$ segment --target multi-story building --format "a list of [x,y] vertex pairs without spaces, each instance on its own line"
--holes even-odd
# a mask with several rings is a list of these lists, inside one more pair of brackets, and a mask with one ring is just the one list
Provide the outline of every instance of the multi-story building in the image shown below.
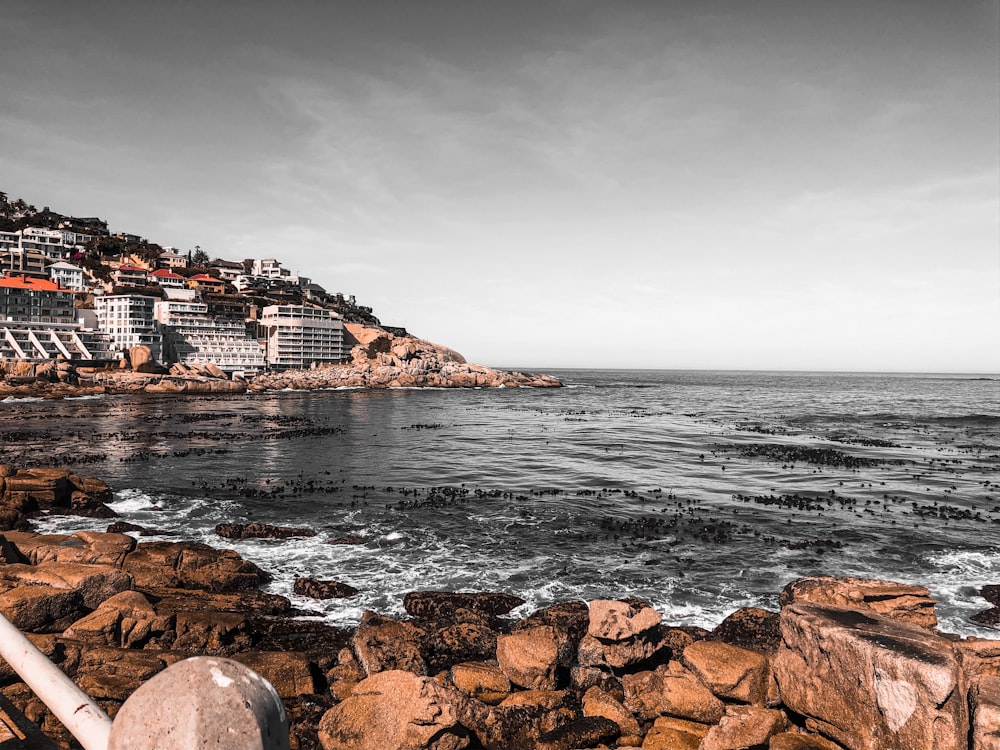
[[167,249],[158,255],[157,263],[158,267],[167,269],[180,268],[185,268],[188,264],[187,257],[170,249]]
[[343,321],[335,311],[296,305],[272,305],[262,308],[258,321],[258,337],[265,341],[267,364],[274,369],[305,368],[315,363],[338,363],[344,361]]
[[24,275],[48,278],[47,268],[52,261],[39,251],[19,248],[11,248],[0,253],[0,273],[7,273],[13,275]]
[[162,337],[157,329],[154,317],[155,304],[160,300],[152,296],[124,294],[99,296],[94,299],[99,328],[110,336],[113,352],[123,352],[134,346],[144,345],[149,347],[155,360],[162,361]]
[[238,277],[245,273],[243,263],[219,259],[215,259],[211,265],[211,270],[215,271],[219,278],[230,283],[234,283]]
[[[40,252],[51,260],[58,261],[68,258],[73,246],[65,243],[64,233],[60,230],[53,230],[30,227],[21,230],[21,248]],[[75,237],[73,233],[69,234]]]
[[197,274],[187,279],[188,286],[204,294],[223,294],[225,291],[225,282],[207,274]]
[[254,374],[263,370],[265,366],[265,358],[260,344],[248,331],[245,319],[209,315],[209,304],[202,302],[167,300],[156,303],[155,316],[163,337],[165,360],[189,366],[213,363],[224,371],[232,373]]
[[123,286],[136,286],[141,287],[147,285],[149,275],[147,270],[143,268],[126,264],[118,267],[111,275],[116,285]]
[[79,291],[84,289],[84,273],[83,269],[70,263],[63,261],[48,265],[48,271],[49,275],[52,280],[66,288],[75,291]]
[[0,279],[0,320],[45,323],[75,323],[75,297],[73,292],[62,287],[50,279],[9,274]]
[[5,358],[41,360],[60,357],[72,360],[108,359],[108,339],[83,327],[75,318],[75,297],[73,293],[49,279],[16,275],[8,275],[0,279],[0,357]]

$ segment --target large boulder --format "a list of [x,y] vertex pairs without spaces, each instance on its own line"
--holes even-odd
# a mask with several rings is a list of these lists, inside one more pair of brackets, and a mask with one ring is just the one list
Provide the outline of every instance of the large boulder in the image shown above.
[[717,725],[709,729],[698,750],[743,750],[747,748],[763,747],[774,736],[784,731],[787,726],[787,719],[781,711],[755,706],[727,706],[726,714]]
[[636,600],[594,600],[589,604],[589,620],[587,632],[580,641],[578,651],[578,662],[585,666],[601,666],[619,669],[635,665],[651,658],[666,648],[660,614],[646,603]]
[[556,686],[556,671],[558,664],[558,644],[554,630],[551,626],[539,626],[531,629],[498,636],[496,656],[500,667],[514,685],[530,689],[553,690]]
[[524,599],[504,593],[462,593],[435,591],[409,592],[404,598],[404,608],[411,616],[421,618],[437,618],[451,616],[459,609],[469,610],[490,617],[502,616],[524,603]]
[[716,641],[702,640],[690,644],[683,652],[682,661],[714,694],[723,699],[760,705],[764,704],[767,697],[769,670],[767,658],[763,654]]
[[270,578],[267,574],[251,562],[242,559],[235,551],[215,549],[205,544],[193,542],[148,542],[139,544],[126,558],[122,567],[135,578],[135,587],[144,590],[155,588],[191,588],[222,592],[254,589]]
[[380,672],[403,670],[419,675],[426,675],[428,670],[422,651],[425,632],[411,623],[383,616],[371,611],[365,611],[352,639],[352,647],[359,663],[369,676]]
[[460,724],[451,692],[432,679],[400,670],[391,670],[372,675],[355,686],[350,696],[325,713],[319,724],[319,739],[323,750],[429,750],[461,750],[469,745],[468,733]]
[[151,347],[144,345],[139,345],[130,348],[128,351],[128,357],[132,370],[137,373],[152,374],[158,372],[159,368],[152,354]]
[[692,673],[677,662],[671,662],[654,670],[623,675],[622,682],[626,706],[642,721],[650,721],[659,716],[669,716],[705,724],[716,724],[724,714],[724,704]]
[[132,587],[132,578],[115,566],[57,562],[44,562],[37,565],[27,565],[15,564],[0,567],[0,578],[24,584],[35,585],[45,584],[58,589],[74,590],[80,593],[83,605],[90,609],[95,609],[107,599]]
[[969,719],[962,671],[953,643],[920,626],[880,616],[870,609],[862,610],[817,604],[801,603],[785,606],[781,613],[782,645],[774,659],[774,671],[784,705],[809,719],[809,726],[852,750],[965,750],[968,745]]
[[895,582],[851,577],[838,578],[822,576],[799,579],[788,584],[778,598],[782,607],[797,602],[807,602],[851,608],[869,609],[882,616],[930,628],[937,626],[934,600],[930,596],[929,590],[923,587]]

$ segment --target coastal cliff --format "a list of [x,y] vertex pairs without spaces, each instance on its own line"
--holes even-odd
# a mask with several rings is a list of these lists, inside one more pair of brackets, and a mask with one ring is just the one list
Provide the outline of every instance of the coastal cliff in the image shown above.
[[[779,599],[780,611],[740,608],[711,630],[668,621],[645,601],[629,598],[563,602],[520,617],[509,616],[524,601],[508,593],[410,592],[403,601],[407,617],[399,620],[368,611],[353,632],[298,618],[287,598],[258,590],[271,575],[230,550],[182,540],[142,541],[158,532],[114,522],[105,533],[37,534],[30,530],[31,517],[43,511],[107,516],[111,490],[103,481],[55,469],[20,469],[0,465],[0,611],[111,714],[144,682],[181,658],[197,655],[229,656],[271,680],[287,708],[292,728],[291,748],[299,750],[454,750],[483,748],[500,750],[638,747],[661,750],[993,750],[1000,745],[1000,641],[958,637],[938,632],[933,600],[923,587],[870,579],[814,577],[788,583]],[[44,706],[5,664],[0,663],[0,692],[12,709],[69,748],[69,737]],[[312,531],[255,524],[219,524],[219,547],[230,537],[264,536],[276,544]],[[357,592],[336,582],[301,578],[295,592],[319,598],[350,597]],[[997,587],[985,587],[982,594],[997,605]]]

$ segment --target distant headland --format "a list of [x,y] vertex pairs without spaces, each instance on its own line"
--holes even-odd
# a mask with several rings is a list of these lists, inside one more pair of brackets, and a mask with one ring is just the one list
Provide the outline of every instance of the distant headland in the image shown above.
[[471,363],[451,349],[414,337],[402,327],[383,326],[371,308],[358,304],[353,294],[331,293],[307,276],[292,273],[275,258],[232,260],[211,257],[199,247],[183,252],[127,232],[111,233],[105,220],[94,217],[74,217],[35,207],[0,191],[0,397],[97,395],[107,393],[235,393],[273,389],[431,387],[554,387],[562,384],[548,376],[498,370]]

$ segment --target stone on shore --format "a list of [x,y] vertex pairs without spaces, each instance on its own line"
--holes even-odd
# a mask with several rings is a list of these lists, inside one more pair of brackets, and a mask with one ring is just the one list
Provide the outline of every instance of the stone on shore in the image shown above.
[[964,680],[953,644],[920,626],[883,617],[866,607],[858,609],[807,603],[785,605],[781,615],[783,643],[774,660],[775,675],[784,705],[808,718],[818,731],[852,750],[913,750],[924,747],[939,750],[965,750],[968,745],[968,708],[962,687]]
[[325,713],[319,724],[319,737],[323,750],[430,750],[461,750],[469,745],[468,733],[460,724],[450,693],[434,680],[401,670],[391,670],[372,675],[356,685],[350,696]]
[[233,523],[221,523],[216,526],[215,531],[219,536],[228,539],[280,539],[298,537],[314,537],[317,533],[310,529],[279,526],[261,523],[249,523],[245,524]]
[[556,687],[556,669],[558,665],[558,643],[552,626],[538,626],[530,629],[499,636],[497,640],[497,658],[500,667],[514,685],[530,689],[551,690]]
[[322,600],[334,598],[349,598],[357,595],[359,590],[347,584],[335,581],[326,581],[313,578],[296,578],[293,587],[293,593],[299,595]]
[[787,585],[780,595],[779,602],[782,606],[798,602],[805,602],[846,607],[871,609],[879,615],[929,628],[937,626],[934,600],[929,596],[929,590],[923,587],[887,581],[847,577],[839,578],[821,576],[801,579]]

